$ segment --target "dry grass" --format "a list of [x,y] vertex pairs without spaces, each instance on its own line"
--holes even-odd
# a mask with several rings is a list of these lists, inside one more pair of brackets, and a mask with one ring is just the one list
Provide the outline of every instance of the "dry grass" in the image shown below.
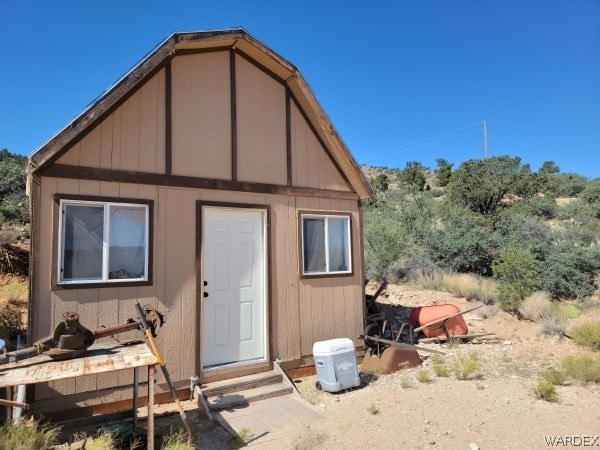
[[549,315],[552,309],[552,303],[547,293],[543,292],[535,292],[523,300],[518,309],[519,314],[525,319],[536,322],[540,321],[545,315]]
[[577,355],[571,355],[566,357],[562,362],[563,367],[567,375],[576,380],[586,383],[592,382],[595,383],[600,383],[600,354],[581,354]]
[[416,281],[416,285],[421,288],[448,292],[457,297],[463,297],[469,300],[477,300],[489,305],[495,303],[496,299],[496,285],[493,280],[481,278],[468,274],[437,274],[429,277],[422,277]]
[[554,384],[544,379],[540,379],[537,384],[533,388],[533,393],[536,398],[549,402],[558,402],[558,396]]
[[469,357],[461,356],[456,359],[451,365],[451,369],[455,376],[459,380],[466,380],[474,376],[479,368],[479,363],[478,363],[476,355],[470,355]]
[[570,335],[578,344],[583,345],[589,347],[594,350],[600,351],[600,322],[587,322],[574,326],[570,331]]
[[22,420],[18,425],[6,424],[0,427],[0,449],[42,449],[49,448],[56,444],[60,433],[60,428],[48,426],[32,418],[27,420]]

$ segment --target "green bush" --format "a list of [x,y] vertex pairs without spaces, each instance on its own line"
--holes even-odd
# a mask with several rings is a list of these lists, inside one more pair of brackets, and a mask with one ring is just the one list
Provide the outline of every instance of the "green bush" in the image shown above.
[[7,149],[0,150],[0,217],[3,222],[13,223],[25,223],[29,222],[28,200],[25,194],[26,186],[26,157],[10,153]]
[[589,181],[586,187],[578,197],[589,206],[591,214],[594,218],[600,219],[600,179]]
[[570,335],[578,344],[586,346],[591,348],[597,351],[600,351],[600,322],[587,322],[575,326],[570,330]]
[[568,376],[585,383],[593,382],[594,383],[600,383],[600,354],[588,355],[584,354],[572,355],[566,357],[562,362],[563,367]]
[[17,425],[13,425],[12,423],[8,423],[0,427],[0,450],[18,450],[41,449],[48,449],[53,447],[57,442],[60,431],[60,428],[47,425],[33,419],[23,420]]
[[550,293],[553,298],[562,299],[582,298],[591,295],[594,291],[594,277],[600,266],[598,250],[593,248],[562,244],[552,248],[551,252],[541,264],[541,288]]
[[434,231],[426,243],[426,255],[443,269],[451,272],[474,273],[482,275],[490,275],[494,249],[496,245],[490,233],[475,220],[470,214],[466,214],[448,218],[445,222],[443,228]]
[[549,253],[553,240],[553,235],[551,229],[543,220],[538,217],[527,215],[521,212],[516,213],[511,209],[504,211],[501,215],[501,219],[495,223],[495,233],[499,242],[503,243],[504,247],[515,245],[535,255],[537,259],[543,259]]
[[550,402],[558,402],[558,396],[556,392],[555,385],[543,379],[538,381],[537,385],[534,386],[533,391],[536,398]]
[[567,377],[566,373],[555,368],[550,368],[545,371],[541,374],[541,378],[546,381],[554,385],[561,385],[565,382]]
[[498,291],[498,300],[501,308],[509,312],[516,312],[524,298],[536,291],[540,285],[540,275],[537,262],[533,255],[527,251],[514,246],[511,246],[501,252],[494,261],[492,265],[494,276],[499,282]]

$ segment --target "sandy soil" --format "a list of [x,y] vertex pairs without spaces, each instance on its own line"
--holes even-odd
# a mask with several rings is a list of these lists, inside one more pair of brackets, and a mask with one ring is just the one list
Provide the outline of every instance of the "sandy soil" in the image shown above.
[[[405,370],[389,375],[373,376],[363,375],[363,384],[360,388],[337,394],[321,392],[314,387],[316,376],[294,380],[302,396],[326,417],[321,423],[292,423],[270,436],[268,441],[255,440],[249,444],[261,448],[291,448],[306,449],[361,448],[468,449],[471,443],[482,449],[547,448],[546,437],[600,436],[600,386],[571,383],[557,388],[559,403],[550,403],[534,398],[531,391],[539,373],[549,367],[559,367],[564,356],[584,351],[581,347],[567,339],[550,338],[542,335],[540,325],[522,321],[493,307],[486,306],[465,316],[471,332],[497,333],[498,339],[492,342],[477,344],[463,344],[442,348],[437,344],[427,344],[432,348],[444,351],[443,363],[449,365],[460,357],[477,359],[478,371],[466,381],[457,380],[454,376],[436,377],[432,369],[433,358],[422,352],[423,368],[428,370],[431,381],[426,383],[417,382],[418,368]],[[382,302],[409,306],[451,303],[463,310],[478,305],[445,293],[430,291],[409,291],[405,287],[390,285],[384,294]],[[600,307],[585,314],[599,318]],[[209,444],[205,441],[206,449],[218,442]]]
[[[424,344],[430,348],[443,351],[447,355],[437,358],[422,352],[423,366],[387,375],[360,374],[363,382],[360,388],[336,394],[326,393],[315,389],[315,376],[293,380],[302,396],[325,418],[316,423],[292,423],[264,438],[253,439],[250,429],[248,445],[256,448],[281,449],[336,449],[340,448],[417,449],[523,449],[548,447],[546,439],[591,436],[589,443],[600,434],[600,384],[583,385],[573,382],[557,387],[560,402],[550,403],[536,399],[532,394],[532,388],[541,372],[550,367],[560,367],[560,362],[566,355],[585,352],[583,348],[568,339],[552,338],[542,335],[540,325],[520,320],[493,307],[486,306],[465,316],[471,333],[480,332],[495,333],[498,338],[482,343],[467,343],[442,347],[438,344]],[[409,290],[405,287],[390,285],[381,299],[383,303],[409,306],[453,303],[463,311],[478,304],[443,292]],[[210,422],[195,406],[195,402],[183,402],[198,437],[197,448],[225,449],[234,447],[232,437],[215,422]],[[436,377],[432,369],[433,363],[450,366],[461,357],[477,360],[478,369],[466,380],[459,380],[454,376]],[[157,418],[157,430],[163,433],[180,424],[178,414]],[[577,321],[600,318],[600,306],[587,311]],[[430,382],[419,382],[417,376],[422,369],[428,370]],[[173,412],[173,406],[160,406],[159,413]],[[600,446],[600,439],[593,445]]]

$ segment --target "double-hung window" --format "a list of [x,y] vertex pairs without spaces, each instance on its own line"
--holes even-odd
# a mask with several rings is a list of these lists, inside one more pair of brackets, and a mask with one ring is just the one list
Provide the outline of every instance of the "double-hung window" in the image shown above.
[[301,233],[302,267],[302,275],[306,276],[348,274],[352,273],[350,215],[318,214],[311,214],[305,213],[300,215]]
[[61,284],[144,282],[149,281],[149,243],[151,202],[137,203],[105,201],[91,201],[76,199],[60,199],[58,281]]

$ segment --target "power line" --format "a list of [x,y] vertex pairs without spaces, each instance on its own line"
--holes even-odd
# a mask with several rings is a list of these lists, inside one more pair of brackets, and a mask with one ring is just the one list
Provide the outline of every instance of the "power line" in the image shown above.
[[[421,142],[425,141],[452,133],[475,126],[479,125],[483,123],[483,120],[475,123],[458,128],[441,133],[437,134],[424,138],[420,139],[404,144],[396,146],[391,147],[371,153],[363,156],[367,157],[372,156],[378,154],[405,147]],[[459,136],[463,134],[457,135]]]
[[391,154],[408,152],[419,148],[431,145],[437,143],[442,142],[456,138],[465,135],[481,131],[477,129],[455,135],[442,139],[422,144],[398,151],[394,151],[387,153],[379,155],[373,158],[361,158],[367,161],[372,161]]

